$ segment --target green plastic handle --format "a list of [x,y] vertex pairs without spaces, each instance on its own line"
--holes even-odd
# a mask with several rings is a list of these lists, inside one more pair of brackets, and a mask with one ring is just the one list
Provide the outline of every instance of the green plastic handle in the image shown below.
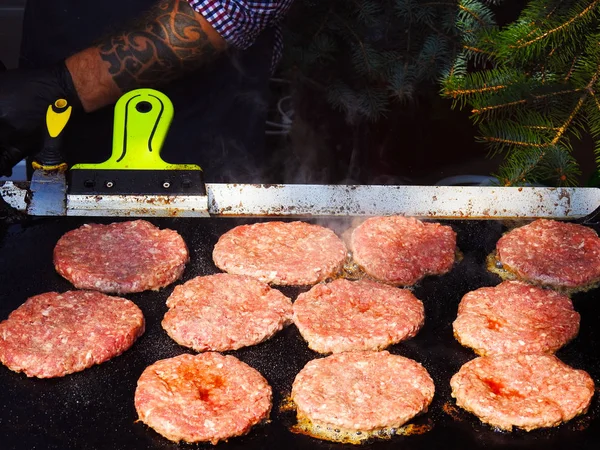
[[147,88],[143,88],[128,92],[121,97],[115,105],[112,155],[107,161],[97,164],[76,164],[71,169],[139,170],[201,170],[199,166],[191,164],[169,164],[162,160],[160,153],[174,115],[173,105],[169,98],[161,92]]

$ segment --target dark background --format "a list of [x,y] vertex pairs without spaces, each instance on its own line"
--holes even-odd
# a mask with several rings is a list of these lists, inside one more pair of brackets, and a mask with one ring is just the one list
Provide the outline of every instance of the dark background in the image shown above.
[[[474,141],[475,130],[469,122],[468,113],[450,110],[450,102],[432,96],[410,106],[398,106],[371,131],[363,133],[360,144],[362,148],[359,174],[348,174],[347,167],[351,144],[348,140],[348,131],[340,114],[329,110],[322,99],[309,92],[301,92],[296,95],[297,109],[307,120],[298,118],[290,135],[284,138],[272,137],[267,141],[275,160],[273,172],[281,173],[280,182],[346,182],[408,184],[433,184],[445,177],[464,174],[489,175],[495,168],[499,159],[489,160],[484,149]],[[17,67],[21,32],[21,24],[25,0],[0,0],[0,59],[9,68]],[[276,83],[272,83],[272,110],[280,96],[291,94]],[[327,115],[326,130],[315,126],[320,115]],[[330,168],[326,179],[319,176],[326,164]],[[298,173],[299,164],[311,173]]]
[[[283,96],[292,95],[294,99],[295,119],[291,132],[285,137],[269,136],[266,144],[271,153],[271,160],[264,163],[270,166],[270,182],[334,183],[432,185],[447,178],[462,175],[475,175],[488,176],[494,173],[502,159],[501,154],[492,158],[481,144],[474,142],[477,131],[470,121],[468,111],[451,110],[451,102],[440,98],[435,87],[421,94],[413,104],[395,104],[384,119],[357,131],[346,124],[341,113],[331,110],[321,94],[307,89],[295,92],[285,85],[272,82],[271,119],[277,120],[275,104]],[[21,24],[25,0],[0,0],[0,59],[9,68],[16,67],[21,37]],[[585,185],[595,169],[592,143],[584,136],[581,142],[575,144],[574,153],[580,164],[581,171],[580,185]],[[499,22],[512,20],[525,0],[518,0],[501,6]],[[353,148],[360,148],[358,159],[352,156]]]

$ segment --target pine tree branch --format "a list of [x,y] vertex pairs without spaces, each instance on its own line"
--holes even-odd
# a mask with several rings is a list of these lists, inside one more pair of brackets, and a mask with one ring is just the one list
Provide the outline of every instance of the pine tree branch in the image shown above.
[[565,82],[570,81],[569,80],[573,74],[574,71],[577,63],[579,59],[580,55],[577,55],[573,60],[571,65],[564,78],[564,79]]
[[483,107],[483,108],[476,109],[472,109],[472,113],[476,115],[478,115],[494,110],[511,107],[516,105],[523,104],[527,103],[527,100],[523,99],[525,100],[520,100],[497,105]]
[[572,17],[567,21],[559,26],[549,30],[534,39],[524,42],[518,45],[509,45],[509,48],[516,49],[520,49],[531,45],[540,40],[544,39],[549,36],[560,31],[565,28],[571,25],[572,23],[590,13],[600,2],[600,0],[594,0],[591,4],[578,14]]
[[546,19],[549,19],[558,9],[558,4],[546,15]]
[[559,127],[553,127],[535,126],[525,126],[525,128],[530,129],[545,131],[558,131],[559,129]]
[[367,52],[364,43],[349,24],[348,24],[346,20],[337,14],[332,12],[332,15],[336,17],[348,30],[350,33],[356,40],[360,47],[363,54],[366,66],[370,75],[373,73],[373,68],[369,62]]
[[[513,185],[522,183],[527,181],[528,175],[534,172],[536,168],[540,165],[546,155],[546,151],[540,151],[538,155],[531,155],[527,158],[530,162],[514,166],[518,171],[511,176],[497,177],[503,182],[503,186],[508,187]],[[505,171],[509,172],[510,170]]]
[[467,50],[471,51],[475,53],[479,53],[493,58],[494,54],[486,51],[479,48],[474,47],[465,45],[463,45],[463,48]]
[[458,6],[461,10],[467,13],[472,17],[483,27],[487,26],[486,25],[485,21],[481,18],[471,9],[466,7],[459,3]]
[[[594,93],[592,89],[597,80],[600,75],[600,65],[599,70],[595,73],[587,86],[583,89],[584,93],[581,95],[572,111],[563,124],[556,129],[556,133],[554,137],[550,142],[542,143],[536,143],[499,138],[491,136],[483,136],[483,140],[490,143],[511,145],[514,146],[540,148],[545,148],[557,145],[583,106],[588,96]],[[551,96],[555,94],[547,94]]]
[[[540,69],[542,81],[542,83],[545,83],[546,79],[546,65],[547,64],[543,63]],[[552,48],[548,54],[546,58],[546,61],[551,58],[554,53],[556,49],[554,48]]]
[[481,139],[485,142],[499,144],[507,145],[511,145],[517,147],[523,147],[536,148],[540,149],[543,148],[548,147],[549,144],[541,144],[529,142],[512,140],[508,139],[500,138],[489,136],[483,136]]
[[461,96],[465,96],[475,94],[482,94],[487,92],[491,92],[498,91],[505,89],[509,86],[506,85],[500,85],[496,86],[488,86],[490,87],[485,86],[481,88],[473,89],[460,89],[448,90],[444,91],[444,95],[454,98],[457,98]]
[[592,90],[591,94],[594,101],[599,112],[600,112],[600,102],[595,94],[594,90],[593,92]]
[[[558,5],[544,17],[547,19],[549,19],[558,9]],[[526,37],[537,34],[538,28],[532,28],[532,30],[528,33],[527,33]]]
[[[477,114],[481,114],[488,111],[493,110],[505,108],[516,105],[529,103],[531,99],[523,99],[517,101],[494,105],[472,110],[472,113]],[[570,89],[568,90],[559,91],[547,94],[539,95],[532,96],[532,99],[537,101],[555,97],[561,95],[566,95],[575,93],[580,92],[585,89]]]
[[593,87],[597,80],[600,73],[600,65],[597,71],[592,77],[584,92],[579,99],[574,109],[571,114],[559,129],[555,137],[550,144],[556,145],[560,139],[581,109],[585,102],[587,97],[593,92]]

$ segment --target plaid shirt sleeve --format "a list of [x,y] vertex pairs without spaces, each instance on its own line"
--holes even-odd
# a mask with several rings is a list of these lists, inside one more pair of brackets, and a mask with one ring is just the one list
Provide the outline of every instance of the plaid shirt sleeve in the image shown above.
[[[261,1],[243,0],[188,0],[189,4],[209,22],[212,26],[230,45],[244,49],[250,47],[261,31],[271,26],[277,26],[291,5],[293,0],[265,0]],[[281,47],[275,51],[281,51]]]

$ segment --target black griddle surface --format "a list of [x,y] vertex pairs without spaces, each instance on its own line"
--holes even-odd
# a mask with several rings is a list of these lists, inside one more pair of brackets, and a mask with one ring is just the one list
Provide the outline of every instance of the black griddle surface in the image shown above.
[[[165,301],[173,290],[171,286],[160,291],[125,295],[143,310],[146,320],[146,332],[131,349],[115,359],[81,372],[56,379],[31,379],[0,366],[0,449],[118,450],[212,448],[211,444],[176,444],[164,438],[137,420],[133,399],[137,380],[145,367],[160,359],[193,352],[174,343],[161,328],[160,323],[166,310]],[[448,275],[426,278],[414,288],[415,295],[424,302],[426,313],[425,325],[415,338],[391,347],[390,352],[418,360],[429,371],[436,385],[436,394],[428,412],[413,420],[425,433],[394,437],[388,441],[374,441],[360,447],[372,449],[430,449],[443,447],[449,449],[595,449],[600,448],[600,403],[596,394],[587,414],[557,428],[533,431],[498,432],[456,407],[450,395],[449,379],[463,364],[476,356],[473,352],[459,345],[453,337],[451,324],[455,317],[460,299],[465,293],[478,287],[496,285],[502,280],[486,270],[485,259],[507,226],[499,221],[444,221],[458,232],[458,245],[464,256]],[[26,223],[0,228],[0,321],[31,296],[50,291],[64,292],[74,287],[55,272],[52,263],[52,250],[62,234],[85,223],[105,223],[126,219],[86,218],[57,218],[53,219],[31,219]],[[294,423],[294,413],[279,410],[289,392],[295,376],[309,360],[320,356],[308,348],[293,324],[265,343],[230,353],[262,372],[273,388],[274,404],[270,423],[255,427],[249,435],[218,444],[221,449],[349,449],[357,446],[332,443],[293,433],[289,429]],[[182,235],[190,248],[191,260],[179,284],[197,276],[219,272],[212,262],[212,248],[221,234],[238,225],[268,219],[246,218],[213,218],[209,219],[148,219],[158,226],[175,229]],[[556,354],[567,364],[588,371],[596,383],[600,385],[600,289],[573,296],[574,306],[581,315],[581,329],[577,338]],[[350,218],[332,218],[325,220],[307,220],[330,227],[341,235],[350,225]],[[294,299],[304,288],[280,288],[284,293]]]

